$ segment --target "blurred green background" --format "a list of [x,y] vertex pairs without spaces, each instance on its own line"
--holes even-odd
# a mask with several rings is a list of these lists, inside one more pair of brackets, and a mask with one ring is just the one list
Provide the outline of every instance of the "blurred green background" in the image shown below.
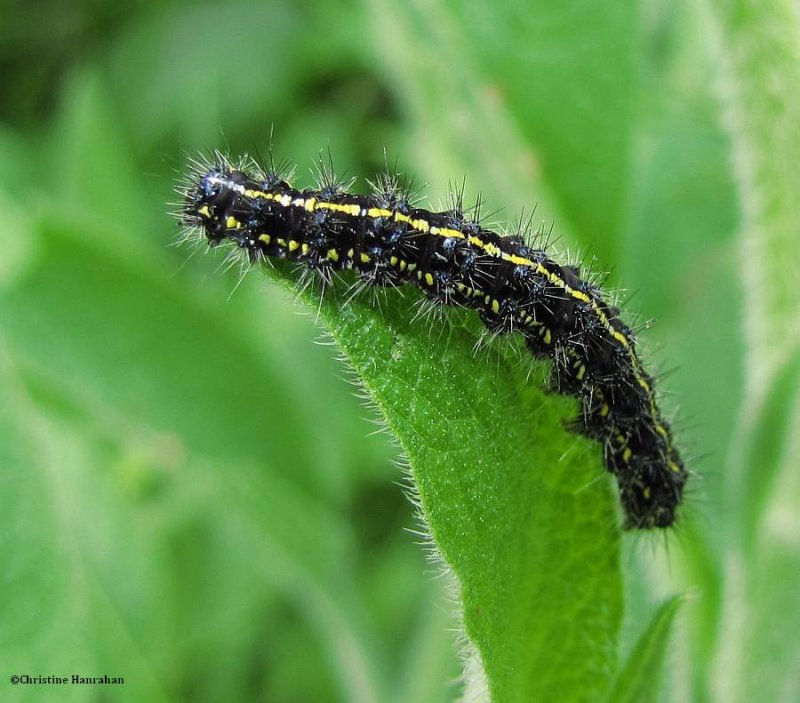
[[[1,700],[260,701],[450,701],[458,697],[460,667],[448,597],[418,542],[413,508],[403,495],[396,448],[370,424],[375,414],[358,401],[332,346],[320,344],[312,313],[259,275],[220,270],[221,257],[174,246],[179,228],[166,213],[188,158],[209,149],[265,154],[273,129],[276,155],[298,163],[297,179],[311,185],[310,166],[329,147],[339,172],[363,178],[396,159],[437,207],[465,175],[468,195],[481,191],[492,221],[513,223],[524,208],[555,232],[559,251],[580,254],[632,298],[625,308],[655,322],[642,343],[652,366],[679,370],[661,380],[696,472],[686,521],[668,549],[629,536],[623,565],[628,583],[627,642],[640,632],[655,602],[672,592],[692,592],[670,655],[663,700],[732,700],[726,670],[739,670],[741,700],[795,700],[800,615],[791,595],[798,584],[797,487],[786,467],[796,395],[796,362],[759,396],[745,371],[744,302],[751,291],[740,280],[741,205],[717,90],[725,63],[711,9],[685,1],[523,2],[344,0],[196,2],[59,2],[3,3],[0,42],[0,550],[0,674],[125,676],[121,689],[0,685]],[[752,445],[741,444],[752,424],[758,428]],[[774,508],[775,485],[785,500]],[[758,563],[761,579],[747,580]]]

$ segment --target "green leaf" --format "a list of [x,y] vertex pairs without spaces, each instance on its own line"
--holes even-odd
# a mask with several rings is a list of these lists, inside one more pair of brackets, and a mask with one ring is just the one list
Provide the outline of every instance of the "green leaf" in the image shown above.
[[37,243],[37,233],[33,221],[16,202],[0,189],[0,219],[5,224],[0,230],[0,246],[4,252],[0,266],[0,290],[13,286],[18,277],[24,275],[25,270],[32,265],[36,257]]
[[749,559],[736,552],[732,553],[727,562],[724,608],[716,661],[711,684],[719,700],[744,702],[753,700],[796,701],[800,693],[797,663],[800,658],[800,644],[796,635],[800,626],[800,610],[797,605],[797,594],[800,589],[800,553],[797,537],[800,532],[797,507],[800,502],[800,482],[796,468],[796,453],[787,458],[782,468],[780,481],[775,487],[775,493],[753,555]]
[[613,690],[608,699],[608,703],[656,703],[660,700],[661,690],[660,684],[674,619],[683,602],[683,598],[675,596],[663,603],[658,609],[646,631],[642,634],[619,673]]
[[[746,0],[715,0],[712,4],[716,29],[721,34],[721,57],[724,63],[723,106],[734,149],[734,159],[744,217],[743,238],[745,256],[742,269],[748,286],[749,297],[746,322],[751,353],[749,359],[756,382],[771,370],[771,366],[785,358],[798,339],[797,312],[800,307],[800,245],[797,234],[800,229],[800,211],[795,205],[800,186],[800,173],[796,166],[800,148],[800,96],[795,88],[800,82],[800,21],[795,3],[790,0],[773,0],[763,3]],[[786,321],[792,324],[787,334]]]
[[[778,478],[773,487],[770,501],[764,514],[754,557],[746,562],[734,562],[738,566],[747,563],[747,569],[739,572],[731,571],[731,589],[726,595],[742,594],[743,599],[727,603],[728,625],[743,625],[739,635],[730,637],[730,645],[740,645],[739,650],[727,649],[730,659],[720,659],[721,668],[716,672],[725,682],[721,689],[723,693],[735,692],[729,700],[747,701],[756,700],[794,701],[800,699],[800,680],[797,663],[800,659],[800,643],[796,635],[800,627],[800,609],[797,602],[797,594],[800,590],[800,518],[797,513],[800,502],[800,476],[797,471],[798,429],[796,421],[789,450],[782,458]],[[735,674],[724,680],[725,665],[735,666]],[[723,636],[731,632],[725,629]]]
[[[142,622],[118,617],[118,599],[146,600],[156,582],[146,579],[148,543],[127,535],[125,541],[117,541],[117,528],[127,520],[113,488],[93,472],[109,455],[84,432],[71,431],[43,410],[30,393],[3,340],[0,348],[0,479],[4,488],[0,500],[0,552],[4,557],[4,577],[0,585],[0,654],[9,674],[51,675],[67,677],[70,684],[5,686],[4,700],[40,700],[41,691],[58,687],[61,700],[86,701],[84,688],[71,684],[70,676],[123,676],[127,683],[115,689],[115,701],[167,700],[160,682],[138,648],[133,633]],[[96,564],[115,565],[126,561],[134,578],[120,587],[111,599]],[[107,541],[127,548],[114,560],[103,559]]]
[[784,0],[759,3],[742,0],[714,0],[711,19],[717,34],[722,68],[722,104],[731,138],[743,219],[740,261],[746,289],[745,319],[747,384],[736,440],[731,448],[732,465],[728,507],[731,527],[725,565],[724,608],[711,687],[722,701],[795,700],[800,695],[797,672],[798,651],[796,633],[800,624],[797,600],[800,551],[797,506],[800,496],[796,467],[798,424],[798,326],[800,259],[800,214],[795,204],[800,185],[797,161],[800,154],[800,100],[796,88],[800,80],[800,24],[795,3]]
[[[100,72],[94,68],[73,73],[65,92],[63,110],[51,136],[52,144],[49,153],[53,154],[50,177],[53,196],[69,203],[71,207],[83,207],[85,215],[93,219],[106,218],[111,222],[123,222],[133,230],[146,229],[154,220],[154,214],[142,207],[142,193],[141,176],[134,162],[133,148],[121,127],[119,118],[108,96]],[[127,247],[131,242],[123,241],[116,245]]]
[[413,318],[417,294],[404,290],[402,294],[387,295],[378,306],[357,298],[346,307],[332,290],[320,302],[307,293],[304,298],[315,306],[408,456],[421,508],[437,551],[457,578],[465,631],[479,653],[495,701],[524,701],[532,698],[582,700],[604,694],[610,685],[622,608],[619,566],[619,536],[610,481],[603,477],[599,448],[565,431],[563,421],[577,413],[575,401],[549,394],[529,378],[528,364],[494,347],[475,356],[476,325],[457,321],[432,328]]
[[774,373],[771,383],[764,393],[753,414],[752,424],[743,434],[744,438],[739,455],[734,465],[735,472],[731,482],[738,505],[734,513],[742,530],[741,537],[745,551],[750,554],[763,521],[768,499],[780,475],[780,469],[785,466],[783,461],[792,444],[794,423],[796,424],[795,409],[800,393],[800,353],[796,353]]

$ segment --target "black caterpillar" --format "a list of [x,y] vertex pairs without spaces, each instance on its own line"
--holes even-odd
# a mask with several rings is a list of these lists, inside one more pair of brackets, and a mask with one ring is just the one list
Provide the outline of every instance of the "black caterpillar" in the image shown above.
[[574,422],[575,430],[602,443],[606,468],[617,478],[627,528],[663,528],[673,525],[688,475],[659,409],[651,377],[641,366],[632,332],[619,318],[619,310],[605,301],[598,287],[582,278],[577,268],[559,264],[518,236],[503,236],[484,229],[458,206],[443,213],[414,208],[393,175],[381,177],[372,195],[352,195],[328,178],[321,190],[296,190],[273,169],[264,172],[252,163],[248,173],[219,156],[213,166],[197,168],[185,190],[181,216],[184,224],[201,229],[211,246],[226,241],[246,251],[252,263],[272,257],[300,262],[326,277],[338,270],[355,269],[366,284],[386,287],[415,282],[435,303],[475,308],[491,333],[520,332],[534,355],[552,359],[551,385],[559,392],[579,397],[583,412]]

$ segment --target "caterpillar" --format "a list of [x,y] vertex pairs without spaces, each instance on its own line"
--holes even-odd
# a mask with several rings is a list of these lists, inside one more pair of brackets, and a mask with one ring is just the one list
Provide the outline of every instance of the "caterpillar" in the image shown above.
[[392,287],[413,282],[435,303],[475,309],[491,333],[520,333],[534,356],[552,360],[550,384],[555,391],[578,397],[582,412],[570,424],[576,431],[602,444],[605,468],[616,477],[627,529],[665,528],[674,525],[688,473],[674,444],[670,426],[660,411],[652,378],[640,363],[633,332],[620,318],[620,310],[606,301],[598,285],[583,277],[578,267],[560,264],[520,236],[499,234],[485,228],[459,206],[439,212],[414,207],[407,192],[393,173],[382,174],[369,195],[351,194],[332,178],[324,178],[319,190],[293,188],[280,170],[266,169],[247,159],[236,165],[218,153],[213,163],[196,166],[182,189],[181,221],[191,231],[200,231],[211,247],[225,243],[244,251],[253,264],[273,258],[297,261],[327,279],[335,272],[353,268],[366,285]]

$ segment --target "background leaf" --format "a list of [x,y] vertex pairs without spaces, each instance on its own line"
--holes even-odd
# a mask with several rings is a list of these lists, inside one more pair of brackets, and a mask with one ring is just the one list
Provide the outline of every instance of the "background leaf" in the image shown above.
[[648,628],[642,635],[619,673],[613,690],[608,700],[612,703],[623,703],[629,701],[640,703],[660,700],[660,684],[674,619],[682,603],[680,597],[674,597],[663,604],[654,616]]

